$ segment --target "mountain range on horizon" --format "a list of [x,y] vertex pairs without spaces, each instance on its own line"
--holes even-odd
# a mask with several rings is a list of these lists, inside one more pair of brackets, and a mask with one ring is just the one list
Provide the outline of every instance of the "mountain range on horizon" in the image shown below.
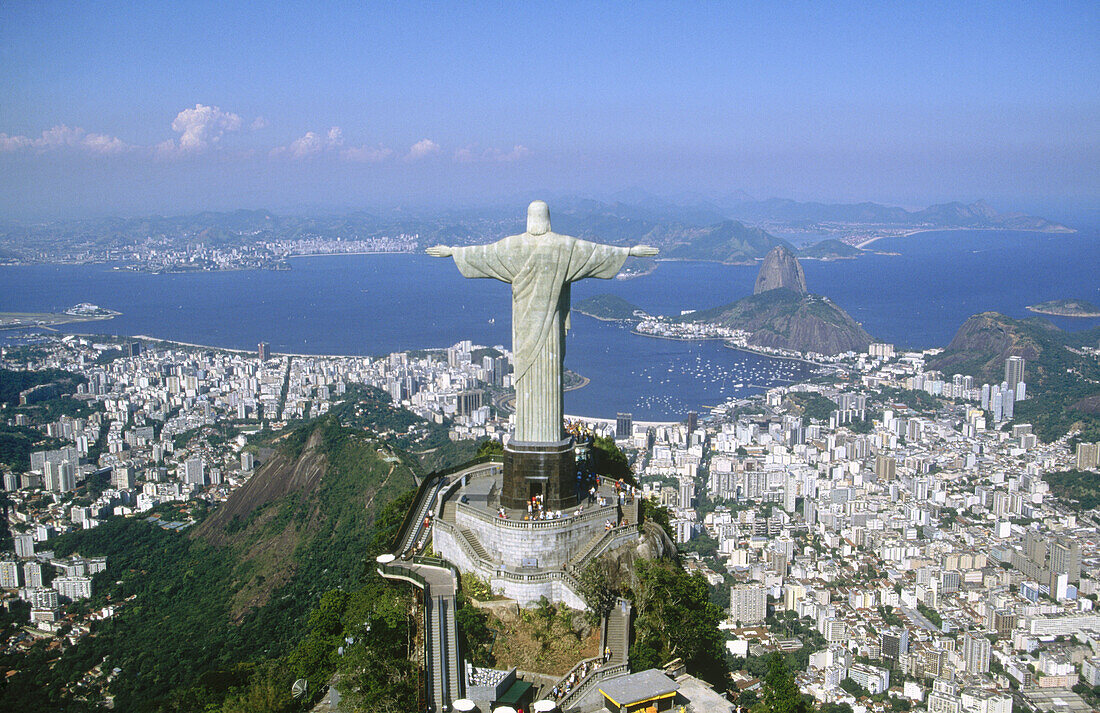
[[[550,202],[554,231],[614,244],[650,243],[662,249],[662,258],[736,262],[754,262],[779,244],[792,247],[781,235],[819,232],[831,240],[848,228],[894,231],[946,229],[993,229],[1072,233],[1074,229],[1038,216],[998,212],[984,202],[938,204],[916,211],[873,203],[833,204],[779,199],[755,200],[743,193],[735,193],[718,200],[677,203],[638,191],[628,191],[611,202],[581,197],[561,197]],[[496,202],[485,207],[429,211],[397,210],[280,215],[267,210],[205,211],[186,215],[96,218],[30,224],[0,221],[0,257],[16,260],[76,246],[112,249],[154,239],[170,245],[200,243],[221,247],[303,238],[360,239],[401,234],[418,236],[418,245],[476,243],[523,231],[524,206]],[[803,257],[851,257],[859,253],[839,246]]]

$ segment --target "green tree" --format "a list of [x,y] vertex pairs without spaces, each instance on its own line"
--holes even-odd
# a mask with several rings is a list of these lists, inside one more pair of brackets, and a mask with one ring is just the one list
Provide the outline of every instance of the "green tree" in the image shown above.
[[616,445],[613,438],[596,436],[593,441],[592,455],[596,473],[616,479],[623,479],[628,482],[635,483],[634,476],[625,453]]
[[768,658],[768,668],[764,683],[763,696],[763,710],[767,713],[810,713],[810,708],[802,698],[792,675],[789,671],[782,656],[777,652],[773,652]]
[[503,448],[503,444],[499,441],[491,439],[486,439],[479,442],[476,453],[476,457],[481,457],[491,455],[502,455],[504,451]]
[[724,612],[709,601],[708,583],[700,574],[690,575],[674,563],[642,560],[636,563],[633,588],[630,593],[636,609],[635,642],[630,651],[630,661],[635,671],[659,666],[679,656],[690,671],[723,691],[729,684],[722,640],[718,628]]

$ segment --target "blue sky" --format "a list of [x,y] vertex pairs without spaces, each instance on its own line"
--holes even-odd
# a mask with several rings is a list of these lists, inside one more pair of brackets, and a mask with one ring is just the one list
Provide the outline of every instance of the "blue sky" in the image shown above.
[[460,204],[537,192],[602,195],[635,185],[662,195],[732,193],[831,201],[872,200],[912,206],[947,200],[989,199],[998,209],[1073,210],[1100,208],[1100,5],[1094,3],[795,3],[773,8],[771,3],[311,3],[293,4],[171,3],[117,4],[17,2],[0,3],[0,218],[265,207],[278,210]]

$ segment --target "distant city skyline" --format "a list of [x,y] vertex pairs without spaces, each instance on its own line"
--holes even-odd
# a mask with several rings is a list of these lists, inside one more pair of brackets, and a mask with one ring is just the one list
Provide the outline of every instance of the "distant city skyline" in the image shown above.
[[201,2],[181,9],[14,3],[0,10],[0,220],[262,208],[283,211],[410,205],[444,207],[565,193],[605,196],[635,186],[662,196],[748,194],[830,202],[874,201],[913,208],[953,200],[987,200],[999,210],[1042,213],[1054,218],[1100,208],[1100,98],[1094,78],[1100,75],[1100,12],[1094,4],[966,6],[793,6],[782,8],[683,4],[514,6],[453,4],[353,7],[280,6],[278,13]]

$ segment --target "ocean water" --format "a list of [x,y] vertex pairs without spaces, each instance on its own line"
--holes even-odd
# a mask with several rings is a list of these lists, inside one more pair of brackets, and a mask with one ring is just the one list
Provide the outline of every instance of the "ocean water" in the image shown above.
[[[463,279],[452,262],[420,255],[363,255],[299,258],[288,272],[256,271],[157,275],[119,271],[104,265],[0,267],[0,311],[57,312],[79,302],[90,302],[123,312],[117,319],[76,326],[74,331],[150,336],[231,348],[254,349],[259,340],[269,342],[273,351],[325,354],[382,354],[399,350],[448,346],[463,339],[490,345],[510,343],[510,291],[504,282]],[[911,347],[945,345],[968,315],[989,309],[1024,318],[1028,303],[1073,296],[1100,304],[1100,241],[1095,234],[1056,235],[1006,232],[952,231],[881,240],[871,247],[898,255],[869,255],[853,261],[803,261],[810,291],[828,295],[880,339]],[[637,336],[620,326],[573,314],[566,365],[593,380],[587,387],[566,394],[567,413],[611,417],[618,411],[631,411],[638,420],[682,419],[687,412],[804,376],[805,368],[796,362],[770,359],[726,348],[717,342],[678,342]],[[598,293],[614,293],[656,314],[725,304],[751,293],[757,267],[663,261],[653,274],[629,280],[587,280],[573,285],[574,302]],[[1100,324],[1100,320],[1051,319],[1063,328],[1078,329]]]

